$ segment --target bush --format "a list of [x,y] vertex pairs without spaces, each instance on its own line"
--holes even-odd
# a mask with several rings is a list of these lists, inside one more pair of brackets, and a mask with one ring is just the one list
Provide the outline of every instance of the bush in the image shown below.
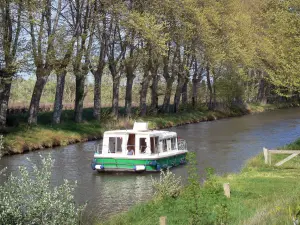
[[163,170],[160,172],[160,176],[159,180],[156,180],[152,179],[152,185],[155,191],[155,197],[160,199],[163,198],[171,197],[176,198],[180,193],[182,185],[181,184],[181,177],[176,178],[175,174],[173,174],[168,168],[165,173]]
[[188,164],[188,184],[185,189],[182,195],[185,200],[185,205],[184,207],[187,211],[189,219],[189,224],[204,224],[202,225],[211,224],[221,225],[229,224],[229,215],[228,202],[226,197],[224,196],[222,186],[218,181],[213,168],[206,168],[206,179],[203,185],[201,185],[200,180],[199,173],[197,167],[197,161],[195,152],[189,152],[187,156]]
[[46,158],[41,157],[42,163],[41,169],[36,166],[37,165],[32,164],[33,170],[30,174],[27,168],[21,167],[19,169],[20,175],[18,176],[11,175],[8,179],[0,188],[0,224],[52,224],[50,225],[59,224],[80,224],[80,215],[84,207],[78,207],[75,205],[73,193],[76,184],[70,184],[66,179],[62,185],[55,187],[51,187],[50,183],[51,177],[51,169],[53,165],[53,161],[50,156]]

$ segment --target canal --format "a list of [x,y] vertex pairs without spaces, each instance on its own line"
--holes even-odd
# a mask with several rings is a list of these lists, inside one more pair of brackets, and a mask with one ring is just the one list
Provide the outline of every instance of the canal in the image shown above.
[[[263,147],[274,148],[284,145],[291,142],[300,137],[300,109],[294,108],[292,109],[278,110],[257,114],[208,122],[204,122],[176,127],[168,129],[177,132],[179,137],[187,140],[189,150],[197,152],[196,153],[200,175],[204,173],[205,168],[209,167],[213,167],[219,175],[230,172],[239,172],[246,160],[261,152]],[[22,155],[16,155],[3,157],[0,161],[0,168],[7,167],[6,174],[16,171],[18,166],[29,166],[30,164],[26,158],[29,158],[33,163],[40,164],[40,155],[44,156],[50,154],[55,161],[53,169],[52,185],[62,184],[64,179],[76,181],[78,185],[75,194],[76,202],[80,204],[87,203],[86,216],[91,217],[103,218],[125,210],[137,203],[151,198],[153,192],[151,186],[151,177],[156,178],[160,174],[130,174],[126,173],[108,174],[101,174],[91,170],[90,163],[93,157],[94,146],[102,141],[95,141],[93,142],[82,143],[40,151],[32,152]],[[187,175],[186,168],[184,166],[172,169],[175,175],[183,177],[184,182]],[[3,183],[6,178],[5,176],[0,176],[0,183]]]

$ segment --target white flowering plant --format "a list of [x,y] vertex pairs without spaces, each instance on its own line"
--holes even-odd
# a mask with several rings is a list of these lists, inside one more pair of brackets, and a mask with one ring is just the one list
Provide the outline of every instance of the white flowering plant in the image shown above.
[[182,177],[176,177],[174,173],[173,173],[168,169],[165,171],[162,170],[160,173],[160,178],[158,179],[153,179],[152,177],[152,186],[155,192],[155,194],[154,194],[156,198],[163,198],[170,197],[177,198],[180,193],[182,187],[181,178]]
[[35,164],[31,165],[33,169],[31,173],[27,168],[23,167],[19,168],[20,175],[16,176],[10,175],[8,179],[0,188],[0,224],[16,224],[20,225],[25,224],[30,224],[57,225],[61,224],[68,225],[80,224],[80,219],[84,206],[76,206],[73,194],[76,184],[72,184],[66,180],[61,186],[52,187],[50,183],[51,177],[51,170],[53,165],[53,161],[50,156],[43,158],[41,155],[42,164],[39,169]]

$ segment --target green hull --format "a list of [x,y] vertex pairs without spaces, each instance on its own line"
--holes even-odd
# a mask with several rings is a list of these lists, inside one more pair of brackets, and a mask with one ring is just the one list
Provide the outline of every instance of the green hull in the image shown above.
[[141,170],[142,171],[159,171],[162,169],[164,169],[180,165],[185,164],[186,160],[186,153],[182,153],[184,154],[180,154],[173,156],[163,158],[155,159],[157,160],[149,159],[139,159],[117,158],[94,158],[93,162],[92,163],[92,169],[99,171],[99,172],[104,171],[137,171],[139,166],[144,166],[145,169]]

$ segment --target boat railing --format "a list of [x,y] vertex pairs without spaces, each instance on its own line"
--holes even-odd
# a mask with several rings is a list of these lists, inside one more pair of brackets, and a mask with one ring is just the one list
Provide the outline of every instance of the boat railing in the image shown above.
[[178,139],[178,150],[187,150],[187,144],[186,140],[182,139]]
[[102,154],[102,147],[103,149],[102,144],[96,144],[94,147],[94,152],[100,154]]
[[116,149],[112,149],[115,151],[111,151],[109,146],[107,145],[98,144],[94,146],[94,152],[100,154],[104,153],[103,152],[103,149],[108,149],[108,153],[115,153],[116,151]]
[[[120,153],[120,151],[111,151],[109,147],[110,146],[99,144],[98,144],[94,146],[94,152],[99,154],[103,154],[102,153],[103,148],[108,149],[108,153]],[[132,149],[135,151],[135,145],[127,145],[126,147],[126,151],[127,149],[128,151]]]

